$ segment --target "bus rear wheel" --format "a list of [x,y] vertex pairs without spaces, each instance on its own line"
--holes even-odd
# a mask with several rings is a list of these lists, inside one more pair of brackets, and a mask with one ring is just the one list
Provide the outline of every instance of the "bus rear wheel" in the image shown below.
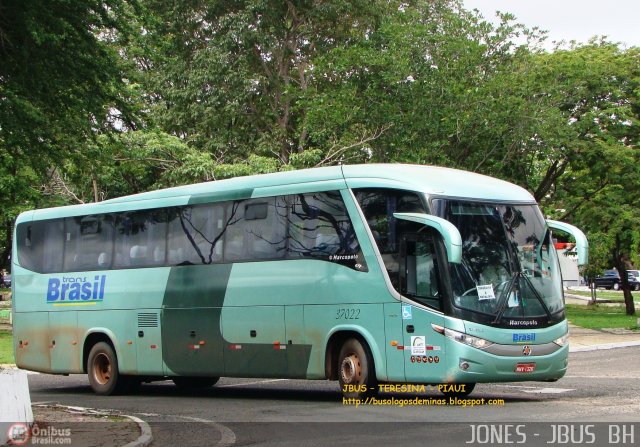
[[178,377],[172,377],[172,380],[177,387],[184,389],[202,389],[211,387],[217,383],[220,377],[188,377],[180,376]]
[[119,370],[117,357],[111,345],[105,342],[98,342],[92,347],[87,360],[87,371],[90,385],[95,393],[101,395],[109,395],[121,393],[127,391],[130,382],[130,378],[120,374]]
[[354,398],[358,399],[366,396],[375,394],[377,387],[374,365],[369,349],[356,338],[349,338],[342,346],[338,358],[338,378],[341,390],[345,398]]

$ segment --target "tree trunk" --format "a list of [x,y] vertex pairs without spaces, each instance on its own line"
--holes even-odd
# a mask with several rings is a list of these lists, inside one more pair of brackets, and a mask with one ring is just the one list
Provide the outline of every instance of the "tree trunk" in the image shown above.
[[628,279],[628,275],[625,263],[623,259],[618,255],[615,260],[615,266],[620,276],[620,283],[624,296],[625,307],[627,315],[635,315],[635,306]]
[[99,195],[97,181],[97,180],[94,174],[92,177],[92,186],[94,198],[94,202],[97,203],[99,200]]
[[11,257],[13,238],[13,221],[5,223],[5,247],[4,251],[0,255],[0,269],[6,269],[7,271],[11,271],[10,265],[11,261]]

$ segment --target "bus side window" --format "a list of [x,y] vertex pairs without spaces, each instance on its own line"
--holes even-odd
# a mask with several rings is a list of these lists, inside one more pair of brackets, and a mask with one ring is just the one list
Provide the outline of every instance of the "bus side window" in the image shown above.
[[338,191],[293,195],[288,198],[290,209],[288,243],[288,257],[294,259],[304,257],[319,257],[324,259],[334,254],[357,254],[359,250],[359,244],[345,206]]
[[37,221],[19,224],[17,228],[17,237],[18,259],[19,264],[24,268],[41,273],[56,273],[62,271],[63,257],[63,245],[64,223],[64,219],[51,219],[53,220]]
[[101,266],[99,260],[105,261],[104,253],[110,255],[113,250],[113,240],[114,232],[112,215],[91,215],[89,216],[78,216],[65,219],[65,233],[64,250],[65,254],[64,265],[64,272],[99,270],[110,268],[110,264]]
[[284,257],[286,242],[286,223],[287,213],[286,202],[282,196],[246,200],[233,203],[230,214],[234,216],[228,223],[225,234],[225,245],[224,258],[225,262],[280,259]]
[[50,221],[38,222],[39,226],[45,226],[42,230],[44,234],[44,238],[41,256],[41,271],[44,273],[54,273],[62,271],[63,251],[64,247],[63,243],[64,223],[64,219],[55,219]]
[[117,216],[114,258],[114,268],[133,268],[161,266],[165,264],[167,219],[165,210],[147,210],[143,211],[122,213]]
[[417,239],[417,240],[405,240],[404,268],[401,274],[401,285],[402,293],[412,297],[422,302],[427,305],[440,309],[441,305],[439,295],[437,264],[434,246],[432,240]]
[[21,267],[32,271],[41,272],[41,267],[39,264],[34,245],[34,225],[37,223],[26,222],[18,225],[16,229],[16,233],[18,253],[18,261]]
[[167,261],[169,265],[180,265],[209,264],[221,262],[224,227],[227,203],[213,203],[200,205],[182,207],[169,210],[168,225],[168,232]]
[[354,194],[364,214],[372,234],[380,252],[391,282],[396,290],[400,291],[399,277],[400,253],[400,238],[405,234],[420,231],[421,225],[415,223],[394,218],[392,213],[399,212],[410,212],[425,213],[426,209],[418,195],[412,192],[392,189],[357,189]]

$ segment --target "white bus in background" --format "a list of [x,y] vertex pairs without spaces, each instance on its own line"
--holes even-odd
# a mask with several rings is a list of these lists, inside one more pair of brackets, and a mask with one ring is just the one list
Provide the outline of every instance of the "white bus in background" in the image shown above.
[[560,268],[562,276],[563,286],[565,288],[572,286],[578,286],[582,285],[582,281],[578,267],[578,257],[575,250],[575,243],[555,242],[555,246],[558,256]]

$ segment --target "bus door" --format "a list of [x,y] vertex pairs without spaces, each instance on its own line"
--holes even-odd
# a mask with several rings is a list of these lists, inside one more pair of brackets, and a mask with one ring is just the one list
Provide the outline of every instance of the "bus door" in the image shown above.
[[403,237],[400,252],[400,284],[402,295],[409,299],[402,303],[402,322],[405,377],[406,382],[427,383],[437,383],[442,382],[446,371],[444,359],[445,347],[440,335],[433,330],[432,324],[444,326],[444,317],[442,313],[442,295],[437,268],[438,264],[433,240],[430,235],[410,234]]

